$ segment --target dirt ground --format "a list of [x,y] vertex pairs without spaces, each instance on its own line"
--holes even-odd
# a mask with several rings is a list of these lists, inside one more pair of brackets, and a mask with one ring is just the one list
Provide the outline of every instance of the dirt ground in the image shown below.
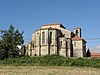
[[0,66],[0,75],[100,75],[100,69],[95,68],[91,68],[83,67],[85,68],[81,67],[82,68],[76,67],[67,67],[53,66],[49,67],[39,66]]

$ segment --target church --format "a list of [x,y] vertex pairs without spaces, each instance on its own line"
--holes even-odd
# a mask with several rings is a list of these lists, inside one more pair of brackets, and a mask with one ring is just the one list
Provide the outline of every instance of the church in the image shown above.
[[62,24],[45,24],[47,25],[42,25],[40,29],[36,30],[32,33],[32,39],[31,41],[27,43],[27,47],[26,54],[30,56],[37,56],[50,55],[55,54],[66,57],[85,57],[86,55],[86,42],[81,36],[81,28],[74,28],[74,32],[71,31],[66,29]]

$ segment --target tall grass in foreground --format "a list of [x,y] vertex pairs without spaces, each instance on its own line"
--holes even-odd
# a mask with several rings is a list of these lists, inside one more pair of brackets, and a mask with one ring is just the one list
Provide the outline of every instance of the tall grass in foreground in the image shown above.
[[100,68],[100,59],[98,58],[99,59],[95,58],[89,58],[91,59],[83,58],[66,58],[62,56],[53,55],[49,56],[51,55],[45,55],[47,56],[43,56],[29,57],[28,56],[13,58],[9,58],[2,60],[0,60],[0,65],[8,65],[21,66],[25,66],[23,65],[28,66],[77,66],[81,67],[82,66],[87,67],[91,67]]

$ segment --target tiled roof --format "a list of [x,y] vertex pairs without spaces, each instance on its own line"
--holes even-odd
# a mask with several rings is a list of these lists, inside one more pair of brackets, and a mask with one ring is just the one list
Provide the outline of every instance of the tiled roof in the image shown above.
[[46,24],[41,26],[46,26],[57,25],[61,25],[59,24]]
[[78,36],[76,36],[71,39],[73,40],[84,40],[84,39]]
[[73,28],[76,29],[82,29],[80,28]]
[[91,57],[100,57],[100,53],[91,53]]
[[91,53],[91,55],[93,55],[100,56],[100,53]]

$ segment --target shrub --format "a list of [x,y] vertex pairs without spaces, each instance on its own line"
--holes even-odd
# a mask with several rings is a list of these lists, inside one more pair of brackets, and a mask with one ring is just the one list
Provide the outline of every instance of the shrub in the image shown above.
[[81,67],[79,66],[91,67],[100,68],[100,59],[93,58],[89,59],[83,58],[73,58],[75,59],[71,58],[66,58],[62,56],[54,55],[49,55],[45,56],[40,56],[32,57],[26,56],[14,58],[7,58],[3,60],[0,60],[0,65],[15,65],[19,66],[24,65],[28,66],[28,65],[43,66],[77,66]]

